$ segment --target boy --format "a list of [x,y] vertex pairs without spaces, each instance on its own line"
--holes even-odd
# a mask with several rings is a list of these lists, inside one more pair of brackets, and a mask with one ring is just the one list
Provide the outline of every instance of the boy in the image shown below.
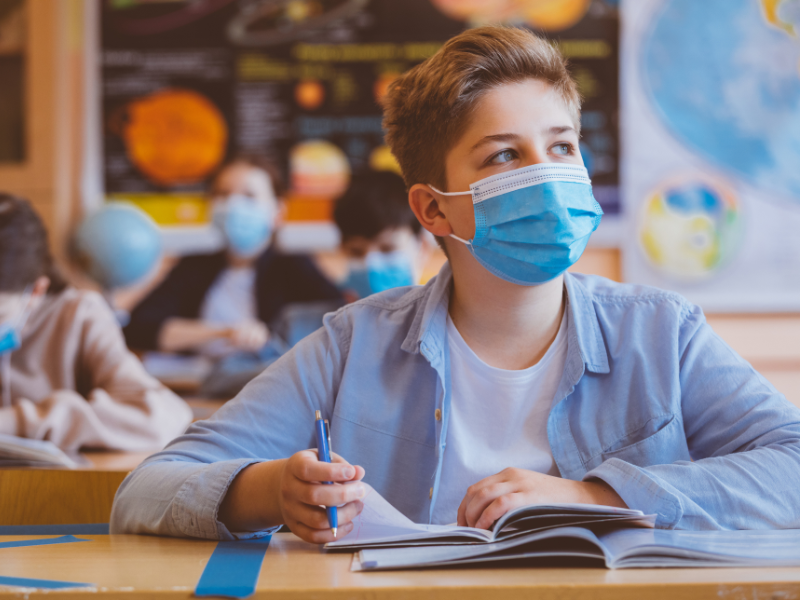
[[[165,451],[147,460],[121,485],[112,514],[112,530],[212,538],[258,535],[285,522],[304,540],[320,543],[334,539],[321,506],[339,505],[339,536],[349,533],[364,493],[363,479],[414,522],[461,523],[485,528],[511,508],[530,503],[574,502],[626,506],[657,514],[658,528],[800,528],[800,489],[794,484],[800,463],[800,413],[712,332],[699,309],[672,293],[563,272],[578,258],[600,216],[578,154],[579,97],[562,59],[548,43],[523,30],[487,27],[468,31],[448,41],[436,55],[396,80],[384,108],[387,139],[409,185],[409,201],[422,226],[441,239],[451,260],[428,286],[376,294],[328,316],[324,327],[283,357],[208,421],[196,424]],[[335,464],[321,464],[313,451],[315,409],[331,420]],[[320,485],[325,480],[349,485]]]
[[353,179],[348,189],[336,204],[333,216],[341,235],[341,250],[348,260],[348,273],[339,286],[350,302],[369,295],[397,287],[412,285],[418,282],[431,250],[419,222],[409,206],[405,185],[399,176],[389,172],[368,172]]

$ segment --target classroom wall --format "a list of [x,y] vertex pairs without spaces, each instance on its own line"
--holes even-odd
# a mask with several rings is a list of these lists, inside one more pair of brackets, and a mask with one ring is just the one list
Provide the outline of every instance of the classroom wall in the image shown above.
[[68,233],[78,216],[78,179],[82,149],[80,130],[82,123],[82,38],[83,0],[27,0],[28,48],[26,58],[26,138],[27,160],[21,164],[0,164],[0,189],[7,190],[30,199],[42,215],[50,231],[56,256],[62,257]]
[[[82,201],[80,188],[85,126],[84,112],[85,104],[84,87],[87,63],[84,43],[87,18],[86,8],[92,0],[28,0],[29,38],[27,95],[27,144],[29,159],[25,164],[16,166],[0,165],[0,187],[30,198],[43,216],[51,232],[56,256],[63,257],[68,233],[80,216]],[[753,315],[708,315],[709,323],[732,347],[749,361],[792,401],[800,407],[800,313]],[[621,280],[620,250],[611,248],[589,248],[573,270],[601,275],[617,281]]]

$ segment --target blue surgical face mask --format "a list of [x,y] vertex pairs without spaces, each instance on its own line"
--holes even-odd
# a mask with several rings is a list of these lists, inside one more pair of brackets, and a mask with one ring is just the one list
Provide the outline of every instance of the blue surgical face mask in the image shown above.
[[364,260],[351,264],[347,279],[340,285],[341,289],[354,291],[361,298],[380,292],[399,287],[414,285],[414,276],[411,261],[404,252],[397,250],[389,253],[374,251],[367,254]]
[[228,248],[236,255],[247,258],[257,255],[264,249],[271,235],[273,226],[273,216],[267,207],[245,196],[232,196],[225,201],[215,204],[212,210],[212,222],[224,235]]
[[521,285],[537,285],[553,279],[563,273],[581,257],[591,235],[599,225],[603,211],[592,195],[591,181],[584,166],[547,163],[534,165],[498,174],[471,184],[469,192],[444,193],[431,186],[438,194],[450,196],[472,195],[476,229],[472,240],[465,240],[455,235],[450,236],[465,244],[479,263],[493,274],[509,282]]
[[11,352],[18,349],[21,344],[19,333],[16,328],[10,323],[0,323],[0,355]]

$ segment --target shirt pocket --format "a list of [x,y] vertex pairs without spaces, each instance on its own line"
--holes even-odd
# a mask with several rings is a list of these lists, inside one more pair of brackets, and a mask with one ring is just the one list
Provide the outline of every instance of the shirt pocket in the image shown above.
[[603,461],[616,458],[637,466],[644,467],[661,464],[667,464],[682,460],[690,460],[689,453],[681,418],[674,414],[669,414],[662,417],[653,419],[640,429],[623,437],[603,451],[602,456]]

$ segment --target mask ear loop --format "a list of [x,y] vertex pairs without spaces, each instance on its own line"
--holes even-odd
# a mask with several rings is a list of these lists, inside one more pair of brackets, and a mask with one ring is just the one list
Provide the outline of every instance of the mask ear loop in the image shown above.
[[[472,191],[447,193],[439,190],[431,184],[426,184],[437,193],[444,196],[457,196],[472,195]],[[472,241],[464,239],[452,233],[448,236],[472,248]]]

